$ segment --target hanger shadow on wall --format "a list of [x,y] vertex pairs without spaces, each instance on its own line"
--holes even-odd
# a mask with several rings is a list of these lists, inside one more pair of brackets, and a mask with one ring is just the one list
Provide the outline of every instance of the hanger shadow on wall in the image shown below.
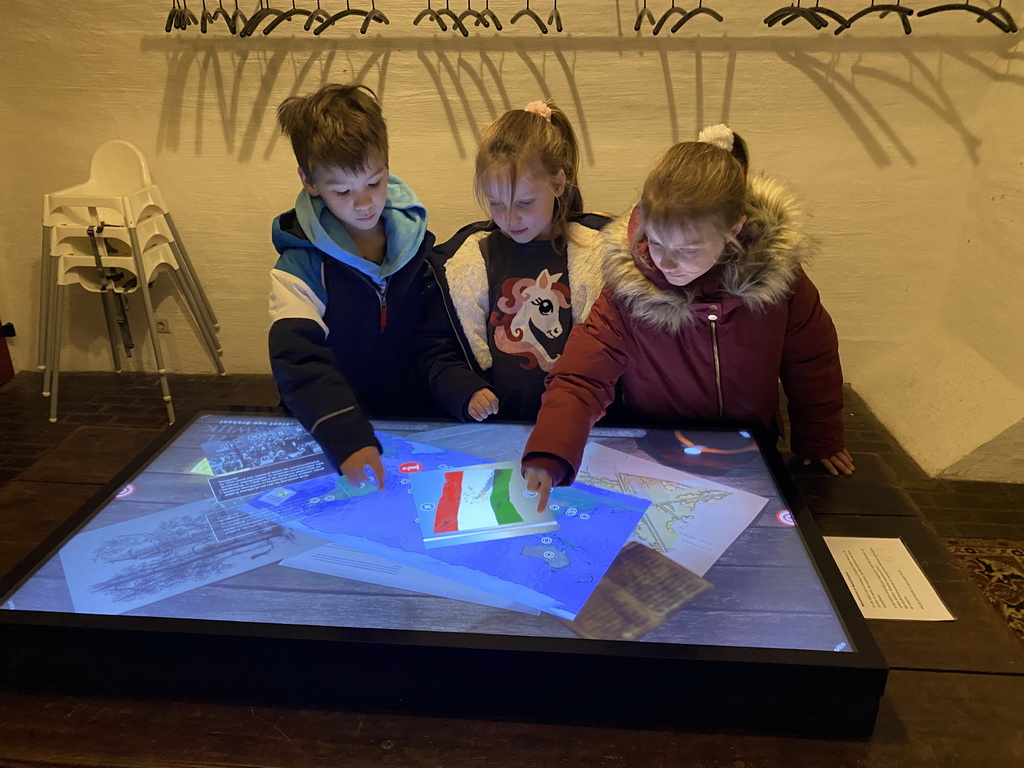
[[[809,37],[689,38],[685,47],[674,37],[617,38],[561,37],[487,38],[359,37],[343,40],[324,38],[272,38],[256,39],[144,36],[141,53],[164,55],[168,69],[157,143],[158,150],[180,151],[185,133],[202,155],[212,143],[245,161],[258,154],[268,158],[275,148],[274,112],[285,96],[311,91],[323,83],[338,80],[365,80],[386,99],[387,62],[394,53],[415,54],[422,66],[424,83],[433,85],[460,158],[471,152],[490,117],[474,113],[468,105],[482,100],[488,110],[505,111],[510,101],[495,61],[518,58],[537,95],[555,94],[575,122],[588,163],[594,160],[585,99],[575,83],[576,58],[594,52],[658,56],[670,108],[670,141],[682,140],[690,131],[679,126],[698,114],[705,121],[715,119],[715,90],[723,90],[722,111],[727,117],[733,84],[714,81],[703,73],[705,54],[726,53],[741,78],[745,55],[768,54],[799,70],[838,110],[875,164],[883,167],[897,160],[913,165],[913,155],[901,142],[886,113],[894,108],[890,101],[874,104],[857,85],[857,79],[889,84],[905,99],[923,105],[955,132],[972,162],[978,162],[979,138],[970,132],[944,87],[961,74],[948,61],[996,81],[1024,85],[1024,77],[1012,71],[1024,65],[1024,54],[1015,52],[1015,40],[1007,35],[937,38],[917,34],[907,37],[835,38],[831,35]],[[675,82],[683,73],[696,79],[693,100],[676,91]],[[195,105],[195,126],[183,127],[186,103]],[[220,118],[221,130],[209,136],[211,114]],[[893,67],[893,53],[903,62]],[[993,57],[1009,65],[992,64]]]

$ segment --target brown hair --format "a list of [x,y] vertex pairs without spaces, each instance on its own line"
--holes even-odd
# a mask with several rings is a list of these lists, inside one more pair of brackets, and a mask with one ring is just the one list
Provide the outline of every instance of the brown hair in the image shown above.
[[312,180],[320,169],[337,167],[347,171],[363,171],[373,159],[378,158],[387,166],[388,160],[388,140],[387,129],[379,103],[373,91],[364,85],[354,83],[350,84],[328,84],[311,94],[286,98],[277,109],[277,119],[282,132],[290,138],[293,150],[299,165],[306,177]]
[[531,111],[519,109],[507,112],[496,120],[484,131],[477,154],[474,186],[478,201],[484,210],[488,210],[485,185],[496,176],[507,174],[510,192],[514,190],[519,177],[528,172],[540,180],[547,180],[553,187],[560,170],[565,173],[565,188],[561,196],[556,198],[552,222],[552,233],[563,234],[568,215],[584,211],[578,183],[579,147],[575,133],[565,113],[548,100],[545,104],[550,111],[550,119]]
[[670,148],[655,165],[645,181],[639,204],[639,224],[632,240],[634,246],[646,237],[648,225],[660,228],[681,228],[706,221],[721,231],[729,231],[745,213],[747,198],[747,148],[741,137],[734,134],[733,152],[709,143],[696,141],[678,143]]

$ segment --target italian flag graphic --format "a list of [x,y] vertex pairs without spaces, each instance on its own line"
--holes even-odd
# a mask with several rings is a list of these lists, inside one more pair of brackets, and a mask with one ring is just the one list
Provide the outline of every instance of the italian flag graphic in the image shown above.
[[523,519],[510,498],[510,487],[512,480],[512,469],[503,468],[494,470],[450,471],[445,473],[445,480],[435,515],[434,532],[438,534],[490,528],[523,523]]

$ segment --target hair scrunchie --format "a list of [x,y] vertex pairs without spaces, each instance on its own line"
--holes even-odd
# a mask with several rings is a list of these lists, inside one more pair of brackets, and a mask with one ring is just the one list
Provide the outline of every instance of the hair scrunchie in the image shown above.
[[550,122],[552,113],[551,107],[543,101],[532,101],[525,106],[523,110],[540,116]]
[[698,136],[698,141],[711,144],[732,153],[734,144],[734,135],[732,130],[725,124],[719,124],[702,129]]

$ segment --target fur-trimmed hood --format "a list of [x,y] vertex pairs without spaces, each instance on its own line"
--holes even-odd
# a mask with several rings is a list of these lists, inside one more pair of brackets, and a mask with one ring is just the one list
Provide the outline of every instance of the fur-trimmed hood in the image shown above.
[[[811,257],[812,249],[800,226],[795,201],[780,184],[762,177],[751,177],[746,211],[747,219],[737,239],[744,248],[744,255],[722,266],[721,287],[725,294],[742,298],[745,303],[756,311],[781,301],[788,295],[803,266]],[[650,274],[657,269],[647,261],[646,250],[636,255],[629,246],[630,211],[607,225],[601,233],[601,245],[606,286],[629,314],[662,330],[670,331],[691,322],[691,309],[698,299],[696,289],[658,285]]]

